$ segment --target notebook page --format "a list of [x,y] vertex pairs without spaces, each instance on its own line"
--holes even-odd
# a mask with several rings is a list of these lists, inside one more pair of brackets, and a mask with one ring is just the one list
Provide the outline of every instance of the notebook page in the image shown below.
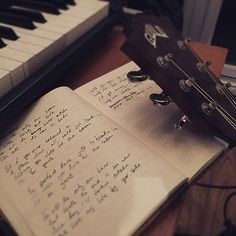
[[[133,233],[169,196],[172,190],[185,180],[184,176],[126,132],[119,126],[67,88],[61,88],[51,92],[41,99],[15,124],[1,141],[0,166],[0,185],[4,194],[0,196],[0,203],[6,216],[13,220],[12,224],[19,233],[28,228],[32,233],[26,235],[112,235],[127,235]],[[22,229],[19,222],[25,222],[26,226]],[[20,214],[22,218],[18,220]]]
[[[15,230],[15,228],[19,229],[18,231],[18,235],[32,235],[32,232],[30,228],[28,227],[26,222],[24,222],[24,220],[18,211],[16,211],[16,208],[9,197],[10,196],[3,191],[4,187],[0,186],[1,192],[0,201],[0,210],[1,218],[3,218],[8,225],[7,227],[12,228],[9,230],[17,232]],[[14,212],[14,214],[8,215],[4,214],[8,212]],[[6,209],[4,208],[7,207]],[[14,228],[13,226],[14,224]]]
[[192,130],[192,127],[184,127],[181,131],[177,131],[174,127],[175,123],[181,118],[182,114],[175,104],[171,104],[167,106],[154,106],[148,95],[152,93],[161,93],[160,89],[152,80],[147,80],[143,82],[133,83],[128,81],[126,74],[132,70],[138,70],[138,67],[132,62],[131,62],[89,83],[82,86],[75,90],[79,95],[104,112],[108,116],[119,124],[148,146],[154,151],[177,168],[188,177],[193,177],[202,166],[210,161],[218,153],[225,147],[213,138],[208,136],[204,136]]

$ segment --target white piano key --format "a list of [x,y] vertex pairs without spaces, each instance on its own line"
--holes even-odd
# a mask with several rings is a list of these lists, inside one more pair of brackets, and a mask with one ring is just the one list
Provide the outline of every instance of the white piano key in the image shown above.
[[3,39],[4,43],[6,44],[8,48],[12,48],[20,51],[27,52],[33,55],[38,54],[43,48],[40,46],[26,43],[19,40],[14,41],[5,39]]
[[20,83],[23,79],[28,77],[38,70],[51,59],[76,40],[104,18],[108,15],[109,3],[95,0],[75,0],[77,4],[76,6],[69,6],[69,10],[61,10],[61,15],[52,15],[47,13],[43,13],[44,17],[46,18],[47,22],[43,24],[39,23],[35,23],[37,28],[33,30],[24,29],[19,27],[0,23],[0,25],[4,25],[13,29],[20,38],[14,42],[13,41],[5,40],[8,45],[0,50],[0,69],[8,73],[8,74],[2,72],[2,76],[0,76],[5,78],[2,83],[10,78],[11,86],[15,86]]
[[51,25],[61,27],[65,29],[66,39],[67,45],[71,44],[83,34],[95,25],[95,24],[108,15],[108,8],[109,4],[104,2],[90,1],[89,4],[85,2],[81,1],[78,5],[69,7],[69,10],[60,10],[61,14],[58,16],[46,13],[42,13],[44,17],[47,21],[47,25]]
[[[35,72],[45,64],[52,58],[50,50],[46,50],[48,49],[41,46],[35,45],[30,43],[26,43],[19,40],[13,41],[4,39],[4,41],[8,45],[0,50],[0,55],[2,56],[22,63],[26,77],[26,78],[33,74]],[[22,29],[17,29],[20,27],[14,27],[14,31],[16,28],[18,32],[26,32],[30,33],[32,31],[30,30],[26,30],[22,31]],[[59,41],[63,38],[63,34],[56,34],[57,38]],[[45,32],[47,33],[47,31],[42,31],[41,29],[41,34]],[[54,57],[56,54],[56,52],[54,52]],[[57,54],[58,52],[63,49],[58,50]],[[55,40],[51,45],[56,41],[57,40]],[[50,31],[49,34],[51,33]]]
[[1,97],[9,92],[13,87],[10,76],[8,72],[8,71],[1,69],[0,70],[0,97]]
[[96,20],[96,12],[98,17],[98,15],[103,15],[104,18],[106,15],[107,17],[109,8],[108,9],[108,4],[102,4],[96,5],[92,7],[88,7],[85,5],[79,5],[79,4],[75,7],[71,7],[69,11],[63,10],[61,10],[62,13],[66,15],[71,15],[75,17],[86,18],[93,16],[95,17],[94,19]]
[[30,30],[21,28],[20,27],[7,25],[7,26],[12,28],[16,33],[23,33],[28,35],[37,36],[39,38],[47,39],[50,40],[54,41],[58,39],[62,35],[52,32],[50,32],[39,29]]
[[60,34],[55,33],[46,31],[39,29],[31,30],[23,29],[19,27],[14,26],[10,26],[6,24],[0,24],[0,25],[4,25],[12,28],[15,32],[20,38],[16,40],[17,43],[17,41],[26,43],[32,45],[40,46],[46,51],[44,52],[46,56],[48,61],[55,57],[58,53],[62,51],[66,44],[66,39]]
[[[57,22],[59,21],[60,22],[59,24],[64,21],[67,22],[71,22],[78,23],[78,16],[76,17],[71,17],[73,16],[63,14],[64,12],[63,10],[60,15],[54,15],[47,13],[42,13],[42,14],[47,21],[51,21],[52,23],[52,21],[56,24],[58,24]],[[65,11],[67,11],[66,9]]]
[[62,20],[77,19],[78,24],[69,31],[67,35],[67,41],[69,44],[75,41],[76,40],[94,26],[101,20],[107,16],[108,14],[108,8],[109,4],[107,3],[103,3],[93,7],[81,6],[70,7],[69,11],[64,10],[60,10],[62,14],[58,17],[65,18]]
[[85,6],[91,8],[93,8],[99,6],[105,6],[109,5],[108,2],[95,0],[75,0],[76,6]]
[[66,27],[62,26],[55,25],[51,25],[48,21],[47,24],[43,23],[45,24],[39,23],[34,23],[37,27],[37,28],[47,31],[57,33],[61,35],[62,36],[66,34],[67,32],[67,31]]
[[46,39],[50,40],[54,42],[60,39],[61,39],[61,34],[59,34],[54,32],[50,32],[46,30],[39,29],[37,28],[33,30],[25,29],[22,28],[17,26],[14,26],[6,24],[0,23],[0,25],[6,26],[12,28],[15,32],[17,34],[24,34],[34,36],[39,38],[40,39]]
[[[65,15],[63,13],[56,18],[54,18],[56,17],[49,14],[43,14],[47,20],[48,21],[47,24],[51,26],[53,28],[58,27],[62,27],[64,30],[64,34],[66,38],[66,43],[67,47],[69,45],[76,39],[78,39],[81,34],[78,34],[77,30],[78,26],[79,28],[82,22],[83,24],[84,19],[82,18],[77,17],[69,15]],[[73,34],[78,35],[75,37],[70,36]],[[72,38],[76,38],[74,39]]]
[[6,46],[0,50],[0,56],[13,60],[15,60],[19,62],[23,65],[24,71],[25,76],[26,74],[26,78],[28,77],[39,69],[39,65],[36,62],[36,57],[29,53],[24,52],[10,48],[9,48]]
[[56,57],[56,52],[55,54],[56,49],[55,45],[54,45],[52,40],[44,39],[46,38],[41,38],[31,35],[24,34],[22,33],[18,33],[19,39],[17,41],[21,42],[38,46],[42,47],[45,51],[46,49],[47,60],[51,60],[55,55]]
[[49,59],[48,50],[45,48],[44,47],[28,43],[23,42],[19,40],[14,41],[10,40],[3,39],[4,43],[6,43],[7,47],[10,49],[14,49],[22,52],[31,54],[31,57],[34,58],[35,64],[36,62],[37,67],[42,67],[45,63],[45,62],[49,61]]
[[84,19],[82,23],[80,25],[81,31],[80,29],[80,34],[83,34],[94,26],[96,25],[96,23],[100,21],[108,15],[109,7],[108,9],[109,4],[104,2],[101,2],[101,4],[88,7],[83,6],[78,4],[76,7],[72,8],[71,7],[69,11],[62,10],[65,15],[69,15],[73,17],[79,16],[79,17]]
[[[54,39],[59,37],[56,33],[56,37],[53,32],[52,35],[49,31],[49,36],[47,31],[45,36],[44,31],[37,29],[37,28],[32,30],[30,29],[25,29],[17,26],[13,26],[5,23],[0,23],[0,25],[5,26],[10,28],[19,36],[21,34],[29,35],[34,36],[35,34],[38,38],[42,39],[41,38],[53,41],[56,40]],[[18,38],[17,40],[19,40]]]
[[2,69],[8,71],[10,75],[12,81],[13,87],[15,87],[22,82],[25,78],[23,67],[21,63],[14,60],[8,59],[9,58],[0,57],[0,69]]
[[60,49],[57,49],[57,45],[52,41],[44,38],[40,38],[35,36],[23,34],[19,34],[19,41],[24,42],[30,44],[36,45],[42,47],[45,52],[45,56],[47,61],[49,61],[59,53]]
[[[61,37],[65,37],[64,41],[64,45],[61,45],[59,50],[65,48],[72,43],[93,26],[102,18],[108,14],[108,8],[109,4],[105,2],[91,1],[87,2],[88,1],[78,1],[78,6],[70,6],[69,10],[61,10],[61,15],[55,15],[46,13],[42,13],[45,18],[48,22],[43,24],[39,23],[34,24],[40,29],[32,30],[28,30],[22,29],[25,31],[31,31],[31,35],[36,35],[32,33],[38,30],[44,30],[45,33],[58,33]],[[96,17],[96,12],[101,10],[100,17]],[[95,18],[94,20],[89,18]],[[36,36],[42,36],[42,34]]]
[[47,47],[51,45],[53,41],[54,40],[45,39],[47,38],[38,37],[24,33],[20,32],[17,32],[17,35],[20,37],[16,40],[20,41],[36,45],[44,47]]

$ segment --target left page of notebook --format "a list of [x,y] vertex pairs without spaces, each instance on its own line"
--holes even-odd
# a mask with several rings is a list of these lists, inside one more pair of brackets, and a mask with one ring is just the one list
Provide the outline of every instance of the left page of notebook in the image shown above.
[[42,98],[26,111],[1,139],[0,166],[0,207],[19,235],[127,235],[136,231],[141,224],[148,219],[169,196],[177,186],[185,182],[186,178],[176,169],[167,163],[115,123],[78,96],[71,90],[67,88],[59,88],[51,92]]

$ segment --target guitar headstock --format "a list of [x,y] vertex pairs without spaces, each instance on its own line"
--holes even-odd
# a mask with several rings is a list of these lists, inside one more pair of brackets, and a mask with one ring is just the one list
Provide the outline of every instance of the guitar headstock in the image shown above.
[[182,39],[180,32],[177,31],[171,22],[167,17],[156,17],[152,15],[137,14],[132,23],[125,32],[127,39],[121,49],[146,73],[150,76],[191,120],[197,127],[206,131],[210,131],[232,144],[236,144],[236,101],[234,97],[227,87],[208,69],[208,62],[203,62],[191,47],[188,39]]

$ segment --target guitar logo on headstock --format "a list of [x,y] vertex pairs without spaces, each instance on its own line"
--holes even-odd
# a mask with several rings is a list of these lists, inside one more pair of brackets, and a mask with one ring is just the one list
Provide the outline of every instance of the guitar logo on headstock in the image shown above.
[[160,37],[169,38],[169,37],[166,33],[160,26],[156,25],[149,24],[145,24],[145,29],[144,36],[151,45],[155,48],[156,48],[157,38],[158,37]]

